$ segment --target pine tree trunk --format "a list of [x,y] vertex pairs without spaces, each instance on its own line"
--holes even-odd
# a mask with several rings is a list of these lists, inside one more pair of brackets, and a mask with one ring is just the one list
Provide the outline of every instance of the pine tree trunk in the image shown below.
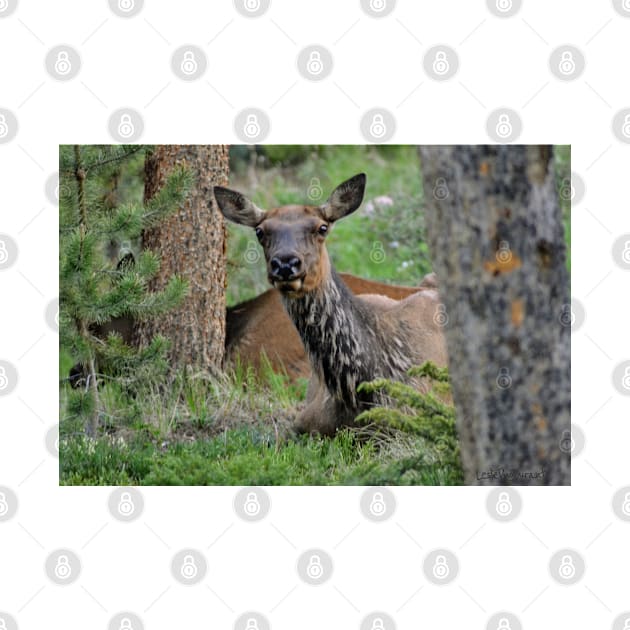
[[424,183],[428,240],[448,320],[445,327],[449,356],[449,366],[466,479],[469,484],[570,485],[570,454],[565,442],[570,428],[570,310],[569,287],[563,224],[556,193],[552,146],[436,146],[420,148]]
[[160,225],[143,232],[142,246],[158,252],[161,259],[160,271],[152,283],[151,290],[163,289],[171,275],[177,274],[189,281],[189,294],[180,307],[155,320],[137,323],[136,337],[140,345],[144,345],[156,334],[162,334],[170,340],[170,362],[172,367],[188,366],[214,372],[222,365],[225,338],[226,234],[224,220],[215,203],[212,191],[214,185],[226,185],[228,176],[228,147],[224,145],[196,146],[168,145],[156,147],[155,151],[147,156],[145,164],[145,200],[150,199],[162,186],[166,177],[176,165],[185,164],[195,172],[195,184],[185,204]]

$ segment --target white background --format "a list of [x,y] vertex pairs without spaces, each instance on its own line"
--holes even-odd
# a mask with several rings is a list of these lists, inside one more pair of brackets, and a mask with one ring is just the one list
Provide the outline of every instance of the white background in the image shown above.
[[[20,2],[15,12],[0,20],[0,108],[10,109],[20,122],[16,138],[0,147],[0,232],[13,236],[20,250],[16,264],[0,273],[0,358],[16,365],[20,382],[11,395],[0,397],[0,483],[18,493],[19,509],[14,519],[0,523],[0,610],[14,615],[21,630],[106,628],[112,616],[122,610],[136,611],[147,628],[231,628],[242,611],[258,610],[268,617],[274,630],[356,628],[372,609],[393,615],[398,628],[483,628],[496,610],[512,611],[527,629],[610,628],[616,616],[629,609],[630,524],[617,518],[610,507],[613,492],[630,483],[628,401],[612,386],[612,368],[629,357],[627,327],[629,302],[628,275],[613,262],[611,245],[628,227],[630,147],[617,140],[611,128],[614,113],[629,106],[630,19],[616,13],[611,2],[525,1],[516,16],[500,19],[480,0],[400,0],[392,14],[378,20],[364,14],[358,2],[273,0],[266,15],[251,20],[240,15],[231,2],[148,2],[137,16],[124,20],[111,12],[106,1]],[[492,109],[503,106],[516,110],[524,123],[519,142],[572,143],[572,169],[584,179],[587,193],[572,213],[572,295],[585,305],[586,322],[572,337],[573,422],[586,433],[585,449],[573,459],[572,488],[522,489],[523,513],[509,524],[492,521],[484,505],[488,490],[476,488],[394,488],[398,506],[394,517],[379,525],[365,520],[358,509],[362,488],[271,488],[272,512],[260,523],[244,523],[232,511],[233,488],[142,488],[145,508],[141,518],[127,525],[111,518],[106,505],[111,488],[58,488],[57,460],[47,452],[43,436],[58,421],[57,336],[43,319],[47,304],[58,295],[57,210],[43,192],[46,179],[57,170],[58,143],[111,143],[106,121],[118,107],[131,107],[141,112],[145,124],[142,143],[238,143],[232,124],[237,112],[251,105],[270,115],[272,143],[363,143],[358,120],[371,107],[384,107],[396,116],[395,143],[488,143],[485,122]],[[300,551],[313,546],[329,550],[336,568],[328,584],[312,588],[300,582],[294,566]],[[173,580],[169,564],[174,553],[185,546],[201,549],[208,559],[208,575],[200,585],[186,588]],[[422,557],[438,546],[455,551],[461,566],[456,582],[442,588],[428,584],[422,572]],[[46,555],[60,546],[76,550],[84,567],[79,581],[69,586],[56,586],[43,573]],[[171,74],[170,55],[180,44],[198,44],[208,55],[208,68],[202,80],[186,83]],[[576,549],[586,558],[586,576],[574,586],[561,586],[549,577],[548,558],[562,546]],[[301,47],[315,43],[329,47],[335,60],[331,76],[316,84],[298,75],[295,59]],[[54,82],[43,66],[46,52],[60,42],[76,46],[82,57],[81,73],[70,82]],[[456,48],[460,62],[458,74],[447,82],[433,82],[422,70],[423,51],[440,42]],[[561,82],[550,73],[548,60],[553,48],[566,42],[577,46],[587,59],[585,73],[575,81]]]

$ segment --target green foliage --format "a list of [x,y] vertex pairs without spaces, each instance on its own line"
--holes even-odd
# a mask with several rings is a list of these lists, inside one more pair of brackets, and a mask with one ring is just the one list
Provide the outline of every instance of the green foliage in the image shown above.
[[[451,404],[447,404],[431,391],[423,394],[410,385],[396,381],[380,378],[359,385],[358,391],[377,395],[387,401],[387,406],[376,406],[362,413],[356,418],[356,422],[362,424],[370,424],[380,427],[394,429],[422,437],[444,463],[460,468],[459,445],[456,429],[455,409]],[[428,379],[435,382],[434,388],[444,396],[448,395],[448,369],[435,366],[432,362],[427,361],[421,366],[411,368],[408,372],[409,376],[416,379]]]
[[570,145],[556,145],[554,148],[554,162],[556,181],[556,187],[565,230],[565,236],[567,244],[567,266],[570,272],[571,266],[571,165],[571,149]]
[[192,174],[183,168],[175,170],[155,197],[146,204],[142,202],[141,169],[146,148],[132,146],[60,146],[60,341],[65,353],[90,371],[88,392],[68,393],[68,408],[71,416],[83,416],[87,421],[88,430],[93,433],[103,411],[98,394],[99,369],[105,366],[116,371],[127,381],[148,372],[164,374],[167,340],[157,337],[143,350],[131,349],[118,334],[111,334],[102,340],[97,328],[113,319],[126,317],[142,320],[157,317],[180,303],[187,290],[186,283],[179,277],[172,277],[163,291],[149,291],[149,284],[159,270],[159,258],[152,252],[136,253],[135,262],[120,263],[124,255],[131,255],[142,231],[161,222],[183,202],[192,184]]
[[101,390],[101,418],[108,434],[96,439],[86,439],[81,430],[82,405],[91,403],[84,392],[69,389],[63,393],[63,420],[60,426],[60,479],[62,484],[211,485],[410,485],[462,484],[461,470],[438,448],[440,438],[449,433],[437,419],[434,441],[425,437],[431,432],[407,427],[402,432],[387,425],[382,430],[344,429],[333,438],[306,437],[292,438],[289,429],[305,391],[305,381],[291,388],[282,376],[266,370],[260,376],[239,365],[226,379],[192,377],[185,371],[178,373],[167,388],[134,387],[135,397],[128,396],[119,378],[105,383]]
[[178,442],[164,446],[146,435],[129,441],[106,437],[92,440],[82,437],[62,440],[60,446],[61,458],[60,479],[62,484],[155,485],[444,485],[462,484],[462,480],[455,468],[432,460],[421,441],[411,442],[403,458],[395,452],[385,452],[372,441],[361,440],[350,430],[341,431],[333,438],[303,438],[276,445],[265,426],[229,430],[215,438],[186,443]]
[[149,441],[137,439],[130,446],[123,441],[105,437],[96,440],[81,435],[71,438],[60,438],[60,482],[65,485],[89,484],[94,485],[128,485],[135,484],[149,473],[157,454],[155,446]]

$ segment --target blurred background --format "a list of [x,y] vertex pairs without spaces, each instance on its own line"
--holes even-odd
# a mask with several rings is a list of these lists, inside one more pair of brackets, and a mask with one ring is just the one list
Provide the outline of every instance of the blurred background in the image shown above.
[[[424,232],[421,166],[415,145],[231,145],[229,152],[229,187],[240,191],[265,210],[287,204],[322,204],[335,187],[349,177],[360,172],[367,173],[367,185],[363,204],[350,221],[340,221],[328,237],[327,246],[337,270],[356,274],[369,279],[413,286],[431,269]],[[251,229],[228,223],[228,283],[226,299],[228,307],[253,297],[269,288],[261,251]],[[111,171],[103,173],[101,184],[106,204],[108,188],[116,198],[112,203],[142,203],[144,188],[144,147],[138,147],[137,153],[126,160],[113,165]],[[560,198],[568,241],[570,246],[570,195],[562,194],[563,182],[570,181],[570,146],[555,146],[556,168]],[[134,250],[140,244],[132,243]]]
[[[363,204],[350,221],[339,221],[328,238],[327,246],[337,270],[356,274],[369,279],[414,286],[431,270],[424,234],[422,177],[417,148],[411,145],[269,145],[263,146],[235,145],[230,148],[230,187],[237,189],[265,209],[287,204],[321,204],[339,183],[359,172],[367,173],[367,185]],[[249,229],[228,224],[228,306],[253,297],[268,288],[264,264],[260,259],[257,241]],[[558,146],[555,153],[559,191],[570,176],[570,146]],[[570,196],[560,194],[567,236],[570,243]]]
[[[338,221],[327,240],[327,246],[337,270],[353,273],[369,279],[414,285],[431,270],[423,230],[421,172],[416,146],[378,146],[344,145],[339,146],[295,145],[237,146],[230,147],[230,186],[243,193],[264,209],[290,204],[319,204],[324,202],[335,187],[351,176],[361,172],[367,173],[367,185],[363,203],[350,221]],[[251,230],[229,223],[228,254],[228,305],[253,297],[268,288],[264,264],[260,257],[259,246]]]

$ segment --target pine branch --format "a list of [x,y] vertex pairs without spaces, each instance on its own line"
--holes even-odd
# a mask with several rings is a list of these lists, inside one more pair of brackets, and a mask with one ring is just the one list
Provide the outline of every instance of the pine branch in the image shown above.
[[[171,277],[163,291],[149,291],[150,282],[160,270],[160,259],[153,251],[134,252],[133,242],[137,240],[143,230],[159,223],[184,203],[193,182],[192,172],[182,167],[168,177],[160,193],[146,204],[133,201],[140,198],[139,180],[132,177],[141,172],[138,161],[132,157],[145,147],[104,147],[67,145],[60,147],[60,338],[62,345],[83,368],[87,376],[85,390],[71,396],[77,415],[85,419],[87,435],[96,436],[103,411],[98,389],[105,377],[126,385],[135,381],[152,382],[167,369],[167,339],[157,336],[141,349],[126,344],[121,336],[112,334],[103,339],[105,327],[112,319],[127,318],[145,321],[163,314],[182,302],[188,290],[188,284],[179,277]],[[123,249],[125,263],[121,264],[120,256]]]
[[[385,404],[376,406],[359,414],[355,420],[358,424],[366,425],[370,424],[391,429],[399,430],[421,436],[438,451],[441,458],[455,465],[459,465],[459,446],[456,428],[455,409],[437,398],[432,392],[421,393],[408,384],[381,378],[359,384],[358,391],[373,394]],[[436,385],[448,385],[448,368],[438,368],[429,361],[421,366],[412,368],[407,372],[410,377],[428,377],[436,381]]]
[[[101,151],[97,154],[99,157],[93,161],[89,161],[85,164],[84,168],[86,172],[91,172],[99,169],[106,165],[116,162],[120,162],[132,156],[140,151],[147,150],[147,145],[119,145],[121,146],[108,147],[110,153],[114,153],[109,157],[105,157],[106,151]],[[74,163],[71,163],[67,160],[60,158],[60,175],[65,174],[72,174],[74,171]],[[64,155],[60,150],[60,156]]]

